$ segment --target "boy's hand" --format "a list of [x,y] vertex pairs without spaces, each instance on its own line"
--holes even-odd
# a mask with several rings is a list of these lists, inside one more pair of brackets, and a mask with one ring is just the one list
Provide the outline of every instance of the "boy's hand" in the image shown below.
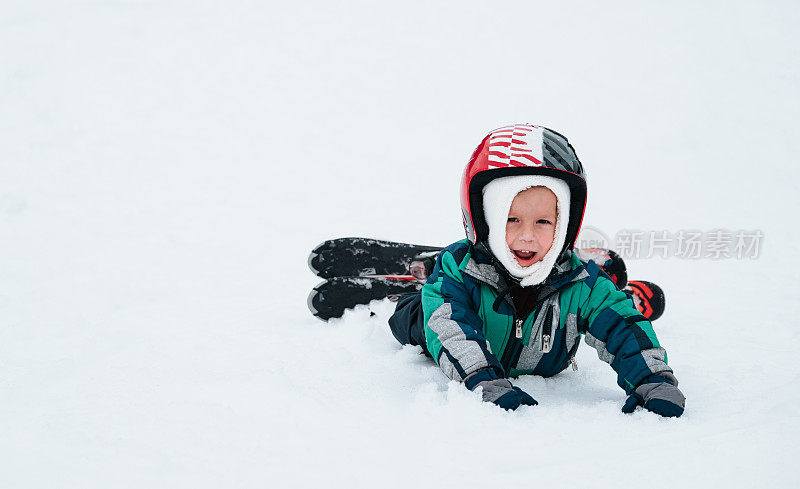
[[623,413],[633,413],[637,405],[641,405],[646,409],[665,417],[679,417],[683,414],[685,405],[685,397],[677,387],[678,383],[677,379],[669,372],[662,373],[645,378],[627,399],[622,409]]
[[538,405],[538,402],[531,396],[518,387],[514,387],[507,379],[500,378],[495,374],[493,370],[485,369],[474,373],[467,377],[465,384],[471,391],[478,387],[482,387],[482,401],[491,402],[507,410],[514,410],[523,405]]

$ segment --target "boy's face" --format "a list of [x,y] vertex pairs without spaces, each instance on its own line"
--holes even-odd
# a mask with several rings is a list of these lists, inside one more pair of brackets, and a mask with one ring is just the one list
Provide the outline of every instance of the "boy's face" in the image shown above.
[[524,190],[515,196],[510,209],[506,226],[506,242],[520,266],[525,267],[541,261],[553,244],[557,214],[557,198],[547,187],[537,186]]

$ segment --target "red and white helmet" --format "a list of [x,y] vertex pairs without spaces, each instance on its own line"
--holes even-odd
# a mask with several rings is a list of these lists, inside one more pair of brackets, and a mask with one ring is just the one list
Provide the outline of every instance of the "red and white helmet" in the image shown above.
[[491,131],[476,148],[464,170],[461,187],[461,207],[467,238],[474,244],[488,240],[489,229],[484,216],[482,191],[485,185],[496,178],[521,175],[544,175],[557,178],[568,184],[570,191],[570,210],[564,250],[571,249],[581,227],[586,201],[586,185],[584,168],[565,136],[544,127],[528,124],[518,124],[502,127]]

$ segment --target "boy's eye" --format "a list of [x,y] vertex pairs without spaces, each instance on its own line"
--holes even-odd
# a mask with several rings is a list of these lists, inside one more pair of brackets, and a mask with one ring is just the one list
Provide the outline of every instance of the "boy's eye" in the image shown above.
[[537,221],[537,223],[542,224],[551,224],[551,221],[550,221],[546,219],[541,219]]
[[509,217],[507,222],[518,222],[519,220],[518,218],[514,217]]

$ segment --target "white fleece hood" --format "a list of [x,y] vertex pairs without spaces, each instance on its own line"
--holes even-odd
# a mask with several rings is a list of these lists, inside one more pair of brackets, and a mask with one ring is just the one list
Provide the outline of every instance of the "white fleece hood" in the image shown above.
[[[541,175],[523,175],[498,178],[487,184],[483,189],[483,206],[485,217],[489,230],[488,242],[490,250],[512,275],[519,279],[522,286],[536,285],[544,281],[551,272],[564,245],[569,221],[570,193],[568,185],[563,181],[553,177]],[[506,241],[506,226],[512,202],[518,193],[535,186],[545,187],[552,191],[557,199],[557,214],[553,244],[542,260],[527,267],[522,267],[516,260]]]

